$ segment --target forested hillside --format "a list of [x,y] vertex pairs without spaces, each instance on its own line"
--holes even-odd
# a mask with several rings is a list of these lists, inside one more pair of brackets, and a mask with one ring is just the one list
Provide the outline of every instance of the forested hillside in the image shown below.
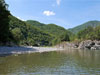
[[100,26],[94,27],[96,28],[89,26],[91,27],[87,27],[87,28],[82,30],[77,33],[77,38],[80,40],[100,40]]
[[100,25],[100,21],[89,21],[83,24],[70,29],[68,30],[72,32],[72,33],[76,33],[75,34],[79,32],[79,31],[84,29],[90,26],[92,27],[96,27],[96,26]]
[[[67,30],[60,26],[53,24],[44,24],[37,21],[29,20],[27,20],[26,23],[30,24],[41,29],[41,30],[51,34],[55,36],[58,36],[62,35],[63,33],[67,32]],[[60,35],[58,35],[58,34],[59,34]]]
[[29,24],[27,24],[23,21],[20,20],[13,16],[9,16],[10,22],[9,21],[10,29],[11,33],[12,33],[15,40],[19,43],[23,45],[31,45],[35,46],[44,45],[51,45],[51,41],[53,38],[53,36],[49,35],[51,34],[46,33],[35,27]]
[[12,34],[14,39],[16,40],[14,41],[21,45],[26,45],[41,46],[48,46],[57,44],[64,41],[68,41],[70,40],[69,36],[69,32],[65,29],[62,27],[52,24],[48,24],[48,25],[40,23],[41,22],[36,21],[32,21],[32,23],[29,23],[22,21],[11,15],[9,17],[10,22],[9,20],[9,22],[10,30]]
[[12,15],[8,10],[8,6],[5,2],[4,0],[0,0],[0,11],[1,9],[0,14],[1,12],[0,17],[0,45],[6,45],[8,42],[9,46],[11,43],[18,45],[23,45],[40,46],[50,46],[58,44],[65,41],[73,41],[77,39],[78,40],[85,40],[89,39],[94,40],[100,40],[100,21],[90,21],[76,27],[71,29],[67,30],[64,28],[55,24],[44,24],[37,21],[31,20],[24,21],[20,20]]
[[1,25],[0,29],[1,33],[0,34],[0,43],[1,45],[5,45],[6,43],[9,44],[13,43],[19,45],[25,45],[40,46],[49,46],[57,44],[64,41],[68,41],[70,40],[69,37],[67,30],[59,26],[52,24],[48,24],[50,25],[43,24],[37,21],[27,22],[23,22],[25,21],[20,20],[12,15],[10,13],[7,9],[8,8],[7,5],[4,0],[0,0],[0,8],[1,10],[0,19],[1,17],[0,22],[0,27]]
[[53,40],[52,39],[53,43],[54,44],[59,43],[63,41],[69,41],[70,40],[70,36],[72,33],[64,28],[60,26],[53,24],[44,24],[37,21],[31,20],[27,20],[26,23],[27,23],[36,27],[37,27],[41,30],[50,34],[56,38]]

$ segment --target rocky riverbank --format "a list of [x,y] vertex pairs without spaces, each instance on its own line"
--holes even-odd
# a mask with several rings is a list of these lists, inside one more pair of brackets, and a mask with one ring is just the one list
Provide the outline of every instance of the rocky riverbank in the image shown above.
[[55,51],[63,50],[74,49],[88,50],[86,49],[91,50],[100,50],[100,41],[93,40],[95,41],[89,40],[84,40],[86,41],[78,42],[65,42],[55,46],[56,47],[40,47],[26,46],[11,46],[13,47],[1,46],[0,49],[0,54],[21,54],[28,53],[41,52]]
[[96,50],[100,50],[100,41],[93,40],[95,41],[89,40],[85,40],[87,41],[83,41],[79,44],[78,49],[83,49]]
[[100,50],[100,41],[94,40],[95,41],[89,40],[84,40],[86,41],[76,42],[65,42],[61,44],[57,45],[58,46],[62,47],[66,49],[75,49],[88,50]]

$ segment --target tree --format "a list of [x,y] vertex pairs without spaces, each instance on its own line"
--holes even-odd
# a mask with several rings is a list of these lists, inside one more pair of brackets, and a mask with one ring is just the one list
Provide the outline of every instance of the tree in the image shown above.
[[88,27],[87,28],[82,30],[77,33],[77,38],[82,40],[91,39],[91,37],[90,37],[92,32],[94,31],[94,28],[90,26]]
[[5,43],[8,41],[9,41],[9,39],[11,35],[10,36],[9,25],[9,20],[8,15],[9,17],[10,13],[7,8],[8,8],[8,6],[5,2],[4,0],[0,0],[0,42]]
[[20,28],[15,28],[11,31],[14,38],[17,43],[18,45],[22,39],[23,41],[23,36],[21,32]]
[[60,37],[61,41],[70,41],[70,39],[67,31],[63,33]]

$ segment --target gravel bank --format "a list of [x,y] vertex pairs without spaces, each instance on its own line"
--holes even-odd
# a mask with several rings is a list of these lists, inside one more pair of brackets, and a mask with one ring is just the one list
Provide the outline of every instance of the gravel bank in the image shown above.
[[18,47],[0,47],[0,54],[19,54],[30,53],[39,52],[43,52],[54,51],[65,50],[63,48],[49,47],[39,47],[25,46],[20,47],[16,46]]

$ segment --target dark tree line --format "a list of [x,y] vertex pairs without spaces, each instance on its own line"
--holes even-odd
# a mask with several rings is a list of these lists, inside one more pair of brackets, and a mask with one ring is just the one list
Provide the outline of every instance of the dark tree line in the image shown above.
[[7,8],[8,8],[8,6],[5,2],[4,0],[0,0],[0,41],[1,43],[5,43],[10,40],[10,36],[11,36],[9,29],[9,17],[10,13]]

